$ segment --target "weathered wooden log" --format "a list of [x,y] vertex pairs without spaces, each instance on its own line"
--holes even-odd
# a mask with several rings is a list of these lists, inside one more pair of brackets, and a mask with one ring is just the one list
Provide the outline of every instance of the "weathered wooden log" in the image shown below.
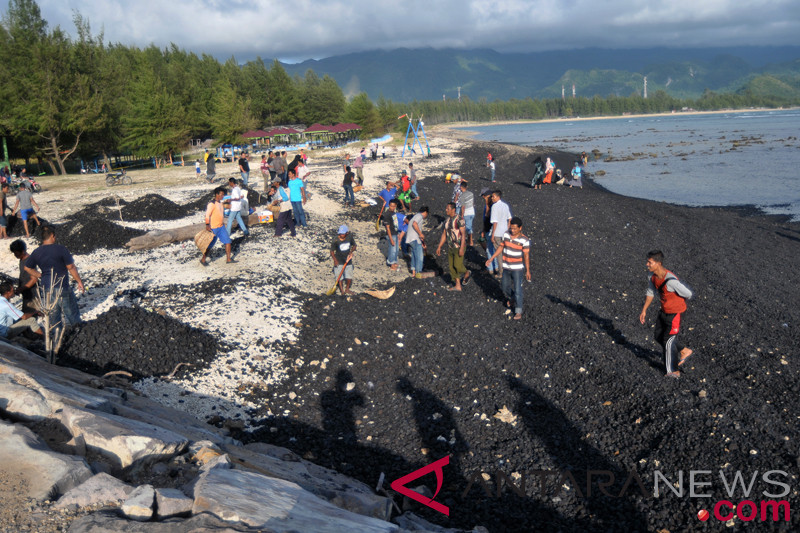
[[[155,248],[167,244],[175,242],[180,242],[193,239],[197,233],[205,229],[205,225],[202,223],[165,230],[154,230],[128,241],[125,246],[131,251]],[[245,221],[248,226],[250,226],[258,223],[258,216],[256,212],[248,216]]]

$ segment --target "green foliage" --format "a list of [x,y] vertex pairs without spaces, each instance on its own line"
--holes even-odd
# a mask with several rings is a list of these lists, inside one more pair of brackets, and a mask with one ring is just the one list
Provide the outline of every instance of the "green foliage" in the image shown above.
[[242,134],[254,127],[256,123],[250,111],[250,99],[239,96],[228,79],[221,77],[214,86],[213,90],[214,94],[209,119],[212,129],[212,134],[218,144],[242,144],[244,140]]
[[348,104],[345,111],[345,120],[362,126],[362,138],[370,137],[382,133],[381,118],[375,106],[365,93],[362,92],[354,97]]
[[177,97],[170,93],[159,78],[147,68],[139,68],[137,75],[130,89],[130,106],[122,117],[122,128],[124,135],[121,146],[140,156],[144,157],[171,153],[179,150],[187,144],[189,137],[189,130],[184,119],[184,110]]

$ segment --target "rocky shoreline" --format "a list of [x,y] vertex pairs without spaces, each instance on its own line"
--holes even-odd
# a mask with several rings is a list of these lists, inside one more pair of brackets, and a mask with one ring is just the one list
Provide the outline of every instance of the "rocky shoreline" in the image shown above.
[[[774,470],[794,472],[797,466],[798,359],[798,289],[788,273],[800,250],[800,225],[765,217],[743,217],[729,209],[683,207],[617,196],[588,183],[582,191],[554,185],[535,192],[529,186],[533,155],[547,150],[472,143],[460,152],[462,175],[471,179],[473,191],[488,185],[483,166],[487,149],[497,156],[499,185],[532,241],[533,283],[525,285],[527,309],[520,324],[503,314],[498,283],[480,269],[485,256],[471,249],[466,256],[475,281],[461,294],[447,293],[444,279],[402,281],[391,300],[313,298],[304,305],[304,326],[286,358],[304,357],[307,362],[261,398],[282,416],[271,418],[263,430],[236,435],[238,439],[287,445],[305,456],[372,484],[383,471],[391,480],[450,454],[444,485],[437,499],[452,508],[449,518],[420,506],[415,510],[437,524],[464,527],[478,523],[494,531],[527,531],[534,523],[551,530],[682,530],[698,526],[697,511],[710,500],[652,496],[653,475],[658,470],[673,479],[680,470],[722,470],[727,474]],[[679,381],[667,380],[661,355],[652,339],[653,309],[647,327],[637,324],[646,285],[645,254],[654,247],[664,250],[670,267],[696,290],[682,338],[696,353]],[[614,472],[617,495],[632,470],[644,479],[649,493],[610,499],[597,490],[586,496],[585,476],[590,469]],[[428,180],[419,187],[424,201],[440,215],[453,187],[440,180]],[[554,497],[558,476],[549,478],[545,497],[530,472],[574,470],[576,482]],[[506,487],[498,498],[495,489],[503,474],[518,482],[528,474],[524,497]],[[554,153],[559,168],[570,168],[573,156]],[[721,500],[725,491],[717,476],[711,494]],[[795,477],[787,501],[799,503]],[[485,473],[491,497],[474,478]],[[426,266],[446,272],[442,258]]]
[[[524,320],[511,321],[501,305],[499,284],[480,269],[485,256],[478,247],[465,255],[474,280],[461,295],[445,291],[447,276],[415,281],[384,269],[374,225],[377,210],[365,207],[355,215],[340,208],[340,165],[335,161],[318,160],[314,199],[309,205],[315,228],[290,244],[275,241],[264,227],[242,245],[239,272],[195,269],[196,250],[177,244],[139,253],[100,249],[77,259],[94,287],[80,305],[93,318],[145,324],[164,346],[158,361],[138,365],[143,374],[159,374],[136,383],[134,390],[76,373],[69,377],[109,393],[119,414],[132,415],[124,403],[141,392],[163,404],[193,413],[220,428],[180,419],[168,429],[201,431],[158,462],[179,479],[201,475],[193,443],[208,439],[215,454],[241,457],[240,441],[256,452],[276,445],[292,451],[290,463],[302,459],[355,478],[356,492],[372,493],[382,474],[388,483],[448,454],[443,487],[435,500],[450,507],[450,518],[394,495],[394,502],[431,522],[415,529],[486,527],[489,531],[569,530],[682,530],[698,527],[696,512],[725,496],[718,477],[709,489],[714,500],[651,494],[656,470],[675,481],[680,470],[708,470],[728,474],[797,469],[798,313],[794,303],[800,294],[788,272],[800,250],[800,225],[768,217],[742,216],[734,210],[682,207],[617,196],[587,182],[582,191],[553,185],[534,192],[529,186],[535,154],[551,155],[562,170],[571,168],[574,156],[546,149],[444,140],[432,159],[415,159],[423,177],[419,192],[432,211],[427,230],[433,243],[452,187],[442,178],[457,168],[476,192],[489,185],[485,159],[487,149],[497,157],[499,187],[532,242],[533,282],[527,285]],[[662,358],[651,338],[653,310],[647,327],[637,324],[647,276],[643,257],[651,248],[662,248],[669,267],[696,290],[682,338],[696,353],[680,381],[665,380]],[[355,228],[360,250],[354,289],[397,287],[390,300],[318,296],[330,282],[326,248],[336,226],[347,221]],[[201,365],[164,380],[174,361],[185,362],[196,354],[180,352],[171,360],[168,338],[192,335],[170,321],[178,320],[215,337],[218,347],[205,344],[197,354]],[[154,205],[177,220],[166,223],[132,220],[122,227],[138,230],[182,224],[198,215],[152,197],[127,218]],[[368,164],[370,196],[407,161]],[[115,506],[105,514],[88,516],[75,532],[123,526]],[[196,493],[175,481],[122,476],[131,487],[180,488],[196,503]],[[20,380],[6,369],[19,361],[3,360],[0,382],[16,389],[40,378],[35,366]],[[88,354],[103,338],[103,330],[86,325],[76,351]],[[586,474],[590,470],[614,473],[610,498]],[[98,373],[137,364],[108,358],[85,368]],[[206,519],[195,517],[164,529],[129,529],[139,531],[181,531]],[[116,305],[141,306],[131,317],[106,313]],[[622,490],[634,471],[649,491]],[[0,394],[2,418],[23,419]],[[425,268],[446,272],[444,258],[429,257]],[[110,328],[106,339],[128,345],[134,342]],[[265,256],[298,268],[264,268]],[[785,500],[798,504],[796,476]],[[44,418],[65,416],[48,403]],[[56,427],[64,445],[74,432]],[[435,489],[431,475],[418,482]],[[240,527],[226,524],[208,522],[204,527]],[[103,469],[87,461],[91,475]]]

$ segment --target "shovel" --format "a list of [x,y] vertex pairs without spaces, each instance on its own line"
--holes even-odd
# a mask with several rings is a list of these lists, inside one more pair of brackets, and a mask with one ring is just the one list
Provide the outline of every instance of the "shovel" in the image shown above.
[[344,261],[343,267],[340,272],[338,276],[334,285],[326,293],[327,296],[331,296],[335,293],[342,276],[344,272],[346,267],[350,260],[349,256],[345,262]]

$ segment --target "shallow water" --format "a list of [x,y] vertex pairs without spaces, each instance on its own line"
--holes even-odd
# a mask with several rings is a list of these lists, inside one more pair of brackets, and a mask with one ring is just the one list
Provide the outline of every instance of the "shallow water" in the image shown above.
[[[800,109],[702,115],[684,115],[632,118],[626,117],[585,121],[568,121],[492,126],[467,129],[477,132],[476,139],[532,146],[544,145],[571,152],[586,151],[589,156],[588,170],[596,182],[613,192],[629,196],[692,206],[733,206],[752,205],[769,214],[789,215],[797,222],[800,217]],[[596,149],[601,153],[597,159],[590,152]],[[598,176],[597,171],[605,171],[605,176]]]

